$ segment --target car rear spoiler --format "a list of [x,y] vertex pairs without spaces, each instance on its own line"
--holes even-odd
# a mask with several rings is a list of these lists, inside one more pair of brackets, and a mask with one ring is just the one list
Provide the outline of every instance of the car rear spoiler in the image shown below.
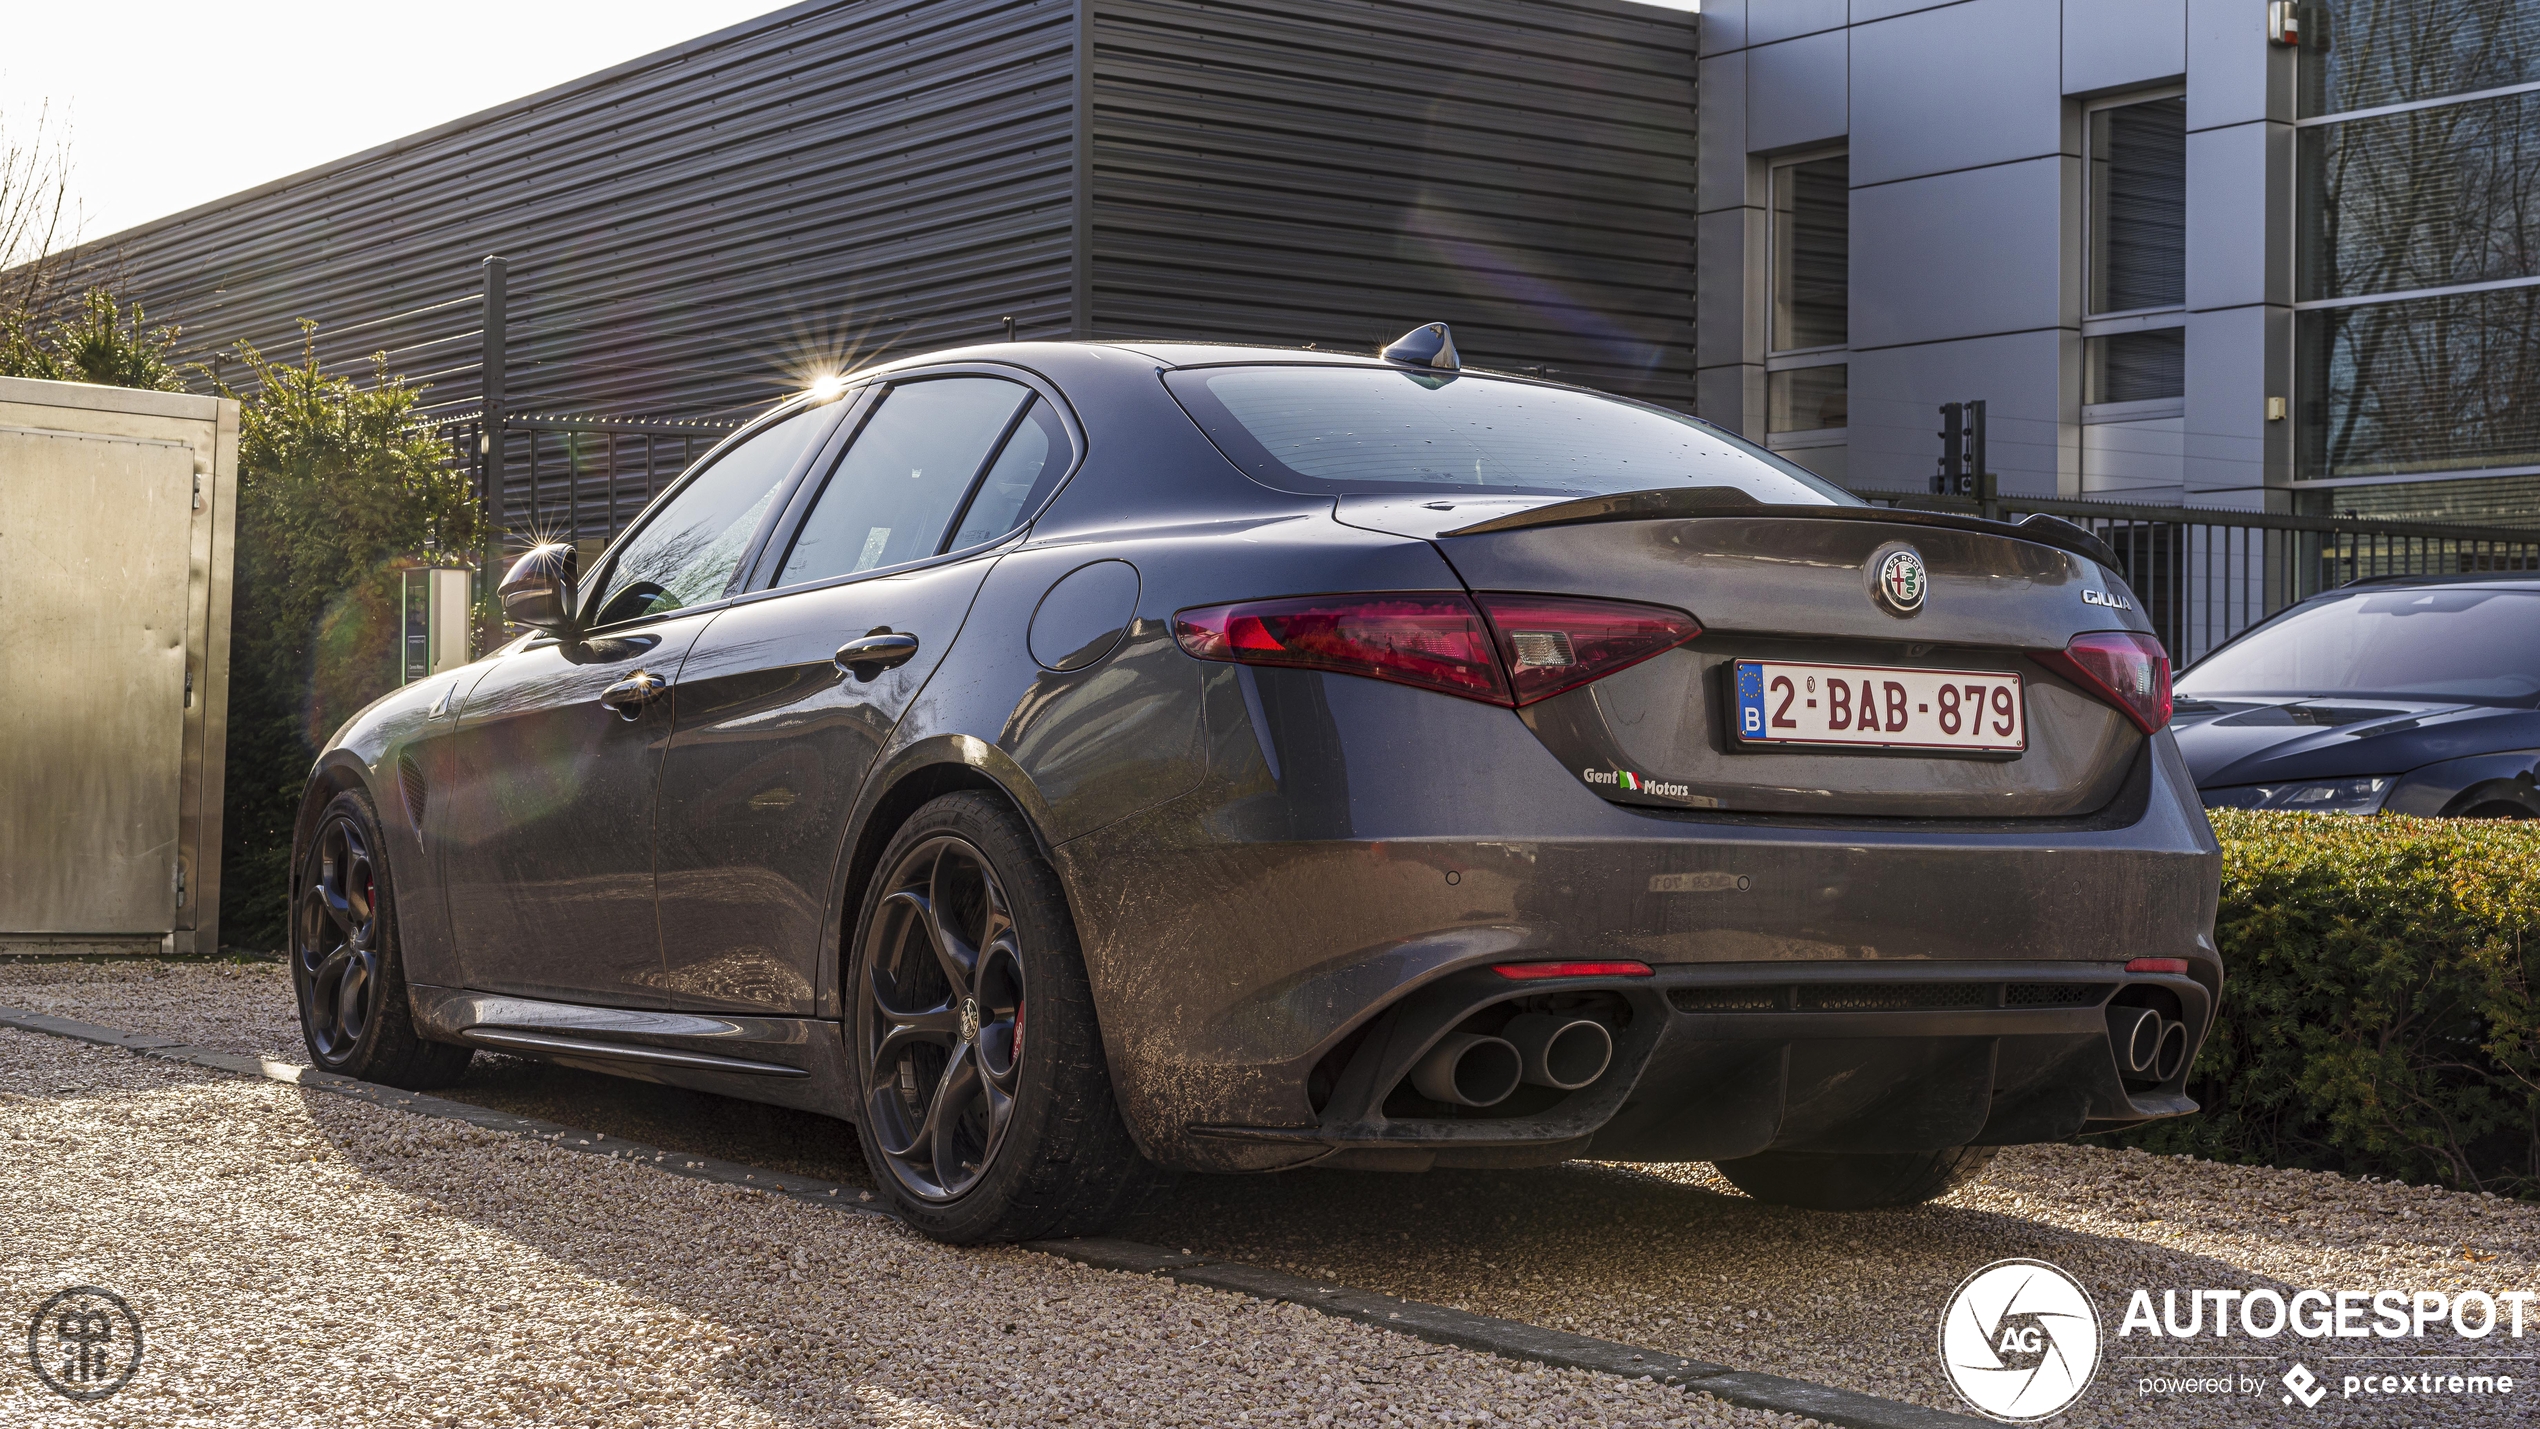
[[2035,512],[2016,522],[1952,513],[1863,506],[1764,504],[1742,489],[1731,487],[1657,489],[1583,498],[1529,509],[1440,533],[1441,539],[1539,527],[1599,522],[1737,516],[1873,522],[1943,528],[2016,538],[2060,549],[2118,570],[2120,562],[2113,548],[2083,527],[2059,517]]

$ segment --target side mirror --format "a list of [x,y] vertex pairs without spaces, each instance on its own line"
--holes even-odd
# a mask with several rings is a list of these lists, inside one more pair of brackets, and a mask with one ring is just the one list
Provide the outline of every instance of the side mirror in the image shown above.
[[571,634],[576,610],[578,550],[567,543],[546,543],[532,548],[514,563],[497,588],[506,620],[561,636]]

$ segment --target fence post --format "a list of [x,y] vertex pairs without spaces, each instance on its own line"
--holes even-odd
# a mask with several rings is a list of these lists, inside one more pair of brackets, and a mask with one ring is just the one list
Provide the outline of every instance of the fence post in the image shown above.
[[1986,403],[1982,398],[1966,402],[1968,457],[1980,515],[1989,520],[2000,520],[2003,511],[1998,498],[1998,478],[1990,468],[1987,451],[1987,428]]
[[507,259],[495,254],[482,261],[483,291],[480,376],[483,413],[480,438],[484,483],[485,548],[480,564],[481,599],[488,612],[483,633],[483,648],[489,649],[501,638],[500,614],[491,612],[502,571],[506,441],[504,427],[507,363]]

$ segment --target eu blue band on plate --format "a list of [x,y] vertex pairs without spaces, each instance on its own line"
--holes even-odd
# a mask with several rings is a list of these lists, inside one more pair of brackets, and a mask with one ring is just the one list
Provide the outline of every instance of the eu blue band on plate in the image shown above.
[[1760,666],[1741,662],[1736,667],[1735,673],[1739,728],[1743,736],[1759,736],[1766,733],[1765,697]]

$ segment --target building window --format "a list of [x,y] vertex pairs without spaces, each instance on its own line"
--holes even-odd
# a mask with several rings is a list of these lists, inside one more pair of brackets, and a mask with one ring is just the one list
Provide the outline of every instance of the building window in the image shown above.
[[2168,90],[2094,104],[2085,113],[2085,217],[2084,414],[2088,422],[2183,416],[2185,382],[2186,114],[2183,92]]
[[1849,167],[1846,154],[1817,154],[1775,164],[1770,168],[1770,329],[1767,362],[1767,443],[1829,478],[1843,479],[1848,421]]
[[2522,0],[2328,0],[2312,7],[2300,58],[2303,116],[2296,125],[2298,171],[2296,477],[2309,480],[2540,467],[2540,354],[2531,338],[2540,310],[2540,94],[2540,8]]
[[1847,427],[1848,366],[1840,362],[1770,371],[1767,375],[1768,409],[1768,432],[1776,435],[1841,430]]
[[2125,404],[2183,398],[2184,388],[2185,329],[2170,327],[2107,335],[2085,340],[2086,403],[2093,405]]
[[2540,295],[2540,284],[2487,291],[2323,308],[2297,313],[2298,354],[2303,396],[2298,443],[2305,477],[2385,476],[2453,471],[2540,468]]
[[2090,112],[2087,138],[2090,312],[2100,314],[2183,306],[2185,295],[2185,101],[2181,95],[2097,107]]
[[2540,11],[2525,0],[2322,0],[2306,6],[2300,67],[2303,115],[2318,116],[2491,90],[2540,80]]
[[1839,155],[1777,166],[1772,171],[1772,352],[1779,353],[1839,347],[1848,342],[1848,264],[1849,208],[1848,157]]

